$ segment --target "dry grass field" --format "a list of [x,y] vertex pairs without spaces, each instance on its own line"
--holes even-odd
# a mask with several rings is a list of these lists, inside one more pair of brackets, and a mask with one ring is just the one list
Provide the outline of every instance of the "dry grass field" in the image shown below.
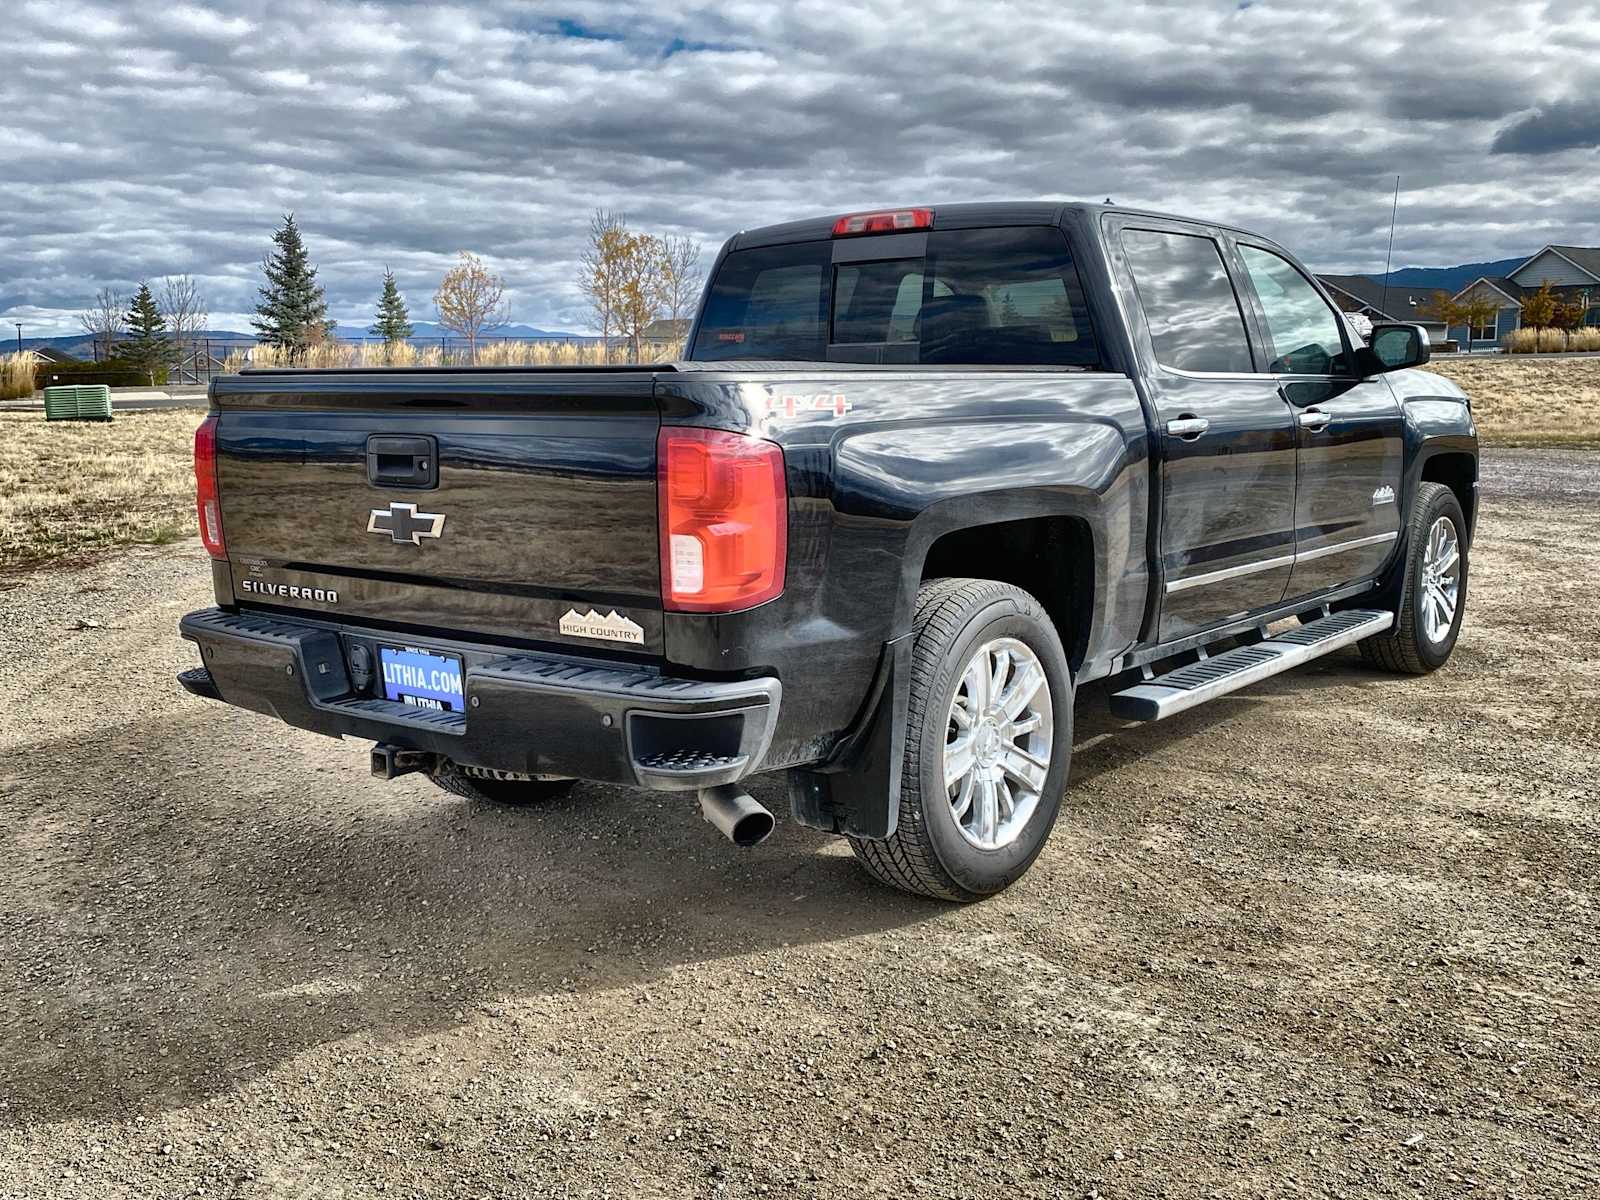
[[[197,409],[120,413],[112,423],[45,422],[42,413],[0,413],[0,572],[35,566],[56,559],[72,559],[117,545],[167,541],[193,532],[192,433],[200,417]],[[1485,445],[1600,447],[1600,358],[1544,359],[1487,357],[1434,362],[1432,369],[1457,381],[1472,397]]]
[[0,573],[59,559],[75,559],[116,546],[170,541],[194,533],[192,437],[203,413],[195,409],[119,413],[111,423],[62,421],[46,423],[43,413],[0,413]]
[[1533,358],[1497,356],[1482,356],[1467,358],[1444,358],[1430,363],[1427,369],[1452,379],[1470,395],[1484,444],[1504,446],[1600,447],[1600,358]]

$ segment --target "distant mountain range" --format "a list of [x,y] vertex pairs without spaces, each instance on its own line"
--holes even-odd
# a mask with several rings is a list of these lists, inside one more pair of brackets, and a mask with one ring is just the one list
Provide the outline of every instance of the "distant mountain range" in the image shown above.
[[[1526,261],[1528,256],[1516,258],[1448,267],[1431,268],[1411,267],[1390,272],[1386,286],[1433,291],[1442,290],[1453,295],[1479,278],[1504,276]],[[1369,276],[1381,285],[1386,282],[1382,273]]]

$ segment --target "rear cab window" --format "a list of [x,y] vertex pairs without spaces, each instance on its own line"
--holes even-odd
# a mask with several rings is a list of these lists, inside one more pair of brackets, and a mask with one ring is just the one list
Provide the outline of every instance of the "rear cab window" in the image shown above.
[[1064,233],[1056,227],[1030,226],[935,231],[903,243],[922,252],[893,258],[896,237],[882,237],[885,258],[834,262],[834,240],[739,250],[726,256],[709,291],[691,356],[695,360],[845,361],[950,365],[1096,367],[1101,359],[1079,277]]

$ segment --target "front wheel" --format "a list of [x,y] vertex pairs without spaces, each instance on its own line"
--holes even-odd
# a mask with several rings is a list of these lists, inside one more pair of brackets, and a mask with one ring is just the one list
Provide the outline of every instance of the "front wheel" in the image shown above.
[[1455,493],[1440,483],[1420,483],[1407,526],[1408,553],[1402,602],[1392,629],[1358,644],[1367,662],[1394,671],[1411,674],[1427,674],[1446,664],[1459,636],[1467,598],[1468,562],[1465,518]]
[[896,832],[885,840],[850,839],[858,860],[881,882],[917,894],[967,903],[999,892],[1023,874],[1039,854],[1055,822],[1067,778],[1071,754],[1073,681],[1059,634],[1036,599],[1020,589],[997,581],[953,578],[928,581],[919,590],[913,624],[914,635],[906,738]]

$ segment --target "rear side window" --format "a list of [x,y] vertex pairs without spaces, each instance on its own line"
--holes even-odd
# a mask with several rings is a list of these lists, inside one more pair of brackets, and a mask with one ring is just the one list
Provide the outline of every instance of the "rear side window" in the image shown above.
[[[923,256],[832,264],[832,241],[736,252],[727,256],[712,288],[693,350],[694,359],[756,358],[871,361],[876,348],[886,361],[947,365],[1097,365],[1099,356],[1082,289],[1066,240],[1059,228],[1021,227],[930,232]],[[775,293],[761,290],[765,276],[791,268],[804,268],[785,304],[791,317],[778,323],[766,309]],[[808,304],[815,325],[801,333],[798,315],[807,308],[804,288],[813,287]],[[772,336],[781,324],[783,337]]]
[[831,274],[831,242],[755,248],[730,254],[724,260],[709,291],[692,355],[696,359],[766,359],[786,361],[825,361],[826,288]]
[[1217,243],[1209,237],[1161,231],[1125,229],[1121,239],[1159,364],[1176,370],[1207,373],[1254,373],[1243,316]]

